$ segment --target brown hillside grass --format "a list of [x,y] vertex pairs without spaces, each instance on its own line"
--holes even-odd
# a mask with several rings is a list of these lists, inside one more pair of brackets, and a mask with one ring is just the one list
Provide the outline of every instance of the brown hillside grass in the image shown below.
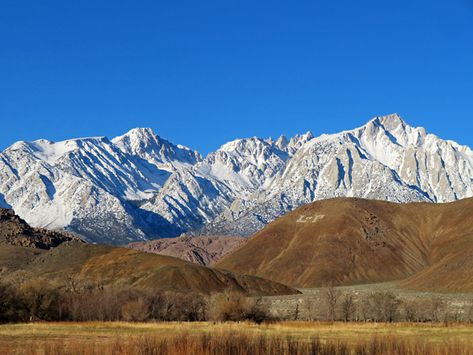
[[[102,245],[94,245],[78,243],[64,243],[57,247],[39,254],[26,253],[23,247],[0,246],[0,272],[3,268],[8,271],[1,280],[17,284],[19,279],[25,282],[46,282],[59,288],[63,287],[73,279],[82,284],[96,285],[94,287],[133,288],[160,291],[192,292],[206,294],[221,292],[235,292],[251,296],[293,294],[299,292],[284,285],[257,277],[243,275],[202,266],[172,257],[152,254],[124,248],[120,248]],[[19,256],[18,263],[11,255]]]
[[350,285],[407,279],[402,285],[409,288],[440,291],[473,291],[473,198],[446,204],[415,203],[401,204],[369,200],[340,198],[320,201],[303,206],[272,223],[252,237],[249,242],[217,263],[217,267],[266,278],[293,286],[306,288],[323,286],[332,283],[336,285]]

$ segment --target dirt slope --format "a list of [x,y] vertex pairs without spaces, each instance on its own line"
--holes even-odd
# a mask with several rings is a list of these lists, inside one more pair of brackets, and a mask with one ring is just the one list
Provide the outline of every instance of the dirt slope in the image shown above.
[[395,280],[406,280],[401,284],[405,287],[429,290],[473,291],[473,198],[446,204],[435,204],[421,203],[401,204],[359,199],[342,198],[321,201],[301,207],[272,223],[256,234],[243,246],[217,263],[217,267],[248,274],[256,275],[297,287],[316,287],[328,284],[347,285]]

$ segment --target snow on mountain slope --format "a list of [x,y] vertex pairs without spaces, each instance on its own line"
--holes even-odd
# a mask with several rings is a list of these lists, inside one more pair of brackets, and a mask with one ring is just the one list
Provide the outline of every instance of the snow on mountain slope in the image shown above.
[[200,234],[250,234],[274,219],[300,205],[320,199],[341,196],[351,196],[402,202],[407,201],[447,202],[473,196],[473,153],[471,149],[426,133],[425,129],[410,127],[397,115],[373,118],[365,126],[335,134],[314,137],[310,132],[287,139],[283,135],[276,140],[255,138],[239,139],[225,144],[203,160],[199,153],[179,145],[175,145],[156,135],[151,129],[137,128],[111,140],[104,137],[73,139],[55,143],[50,141],[17,142],[0,154],[0,205],[11,206],[23,218],[34,227],[65,228],[83,235],[92,241],[120,244],[147,238],[176,236],[185,232]]
[[196,170],[204,176],[210,176],[225,183],[236,192],[245,193],[252,191],[266,185],[271,178],[283,169],[289,157],[287,152],[276,147],[275,145],[261,139],[254,137],[255,138],[240,139],[227,143],[215,152],[210,153],[204,161],[197,165]]
[[471,149],[426,133],[423,128],[411,128],[397,114],[373,119],[360,128],[331,135],[324,135],[307,141],[295,152],[282,171],[271,182],[267,187],[245,201],[235,202],[209,225],[204,227],[200,233],[251,234],[279,216],[303,204],[322,199],[345,196],[387,200],[397,202],[417,201],[446,202],[473,196],[473,153]]
[[39,159],[35,146],[20,141],[0,154],[0,190],[6,202],[23,218],[30,224],[34,226],[52,229],[59,229],[64,228],[82,235],[92,241],[99,241],[113,243],[118,243],[128,240],[145,239],[145,234],[135,227],[133,220],[119,199],[84,178],[72,175],[53,166],[48,161]]
[[202,160],[202,158],[199,153],[181,145],[175,145],[168,141],[158,136],[149,128],[134,128],[124,135],[112,139],[113,144],[125,153],[134,157],[138,157],[162,170],[173,171],[180,167],[186,167],[191,166]]
[[198,175],[192,170],[182,169],[171,175],[162,189],[155,197],[141,204],[141,209],[152,212],[154,216],[158,216],[162,219],[155,223],[156,217],[150,221],[150,225],[155,225],[160,232],[160,236],[166,237],[179,235],[187,231],[198,229],[203,225],[210,222],[225,209],[234,198],[234,194],[225,184],[210,178],[206,178]]

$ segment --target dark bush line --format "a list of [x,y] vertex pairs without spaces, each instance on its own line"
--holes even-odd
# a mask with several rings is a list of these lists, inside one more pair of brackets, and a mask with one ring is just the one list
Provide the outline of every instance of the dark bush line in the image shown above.
[[0,322],[51,321],[142,321],[151,320],[174,321],[197,321],[206,319],[207,309],[207,302],[200,294],[186,294],[170,292],[160,292],[154,293],[133,289],[106,289],[100,288],[75,291],[62,291],[47,286],[35,285],[30,285],[19,288],[9,285],[0,285]]
[[[46,282],[34,282],[16,286],[0,283],[0,323],[36,321],[137,321],[241,321],[245,320],[260,323],[274,320],[266,303],[261,299],[250,299],[237,294],[217,294],[209,297],[194,293],[164,292],[155,292],[125,288],[119,289],[107,288],[70,282],[64,287],[53,287]],[[426,297],[421,299],[401,300],[395,294],[388,292],[378,292],[362,296],[349,293],[342,293],[331,286],[322,291],[321,296],[318,300],[305,299],[306,304],[297,304],[292,316],[286,318],[296,320],[349,321],[378,322],[473,322],[473,303],[467,304],[462,311],[451,311],[443,301]],[[301,317],[302,307],[306,307],[306,317]]]
[[154,292],[129,288],[117,289],[90,286],[80,287],[54,288],[47,284],[37,282],[16,287],[9,285],[0,285],[0,323],[13,322],[40,321],[180,321],[203,321],[207,320],[224,321],[230,320],[234,321],[249,320],[259,323],[269,319],[268,311],[261,306],[259,301],[253,301],[236,294],[220,294],[208,297],[196,293],[164,292]]

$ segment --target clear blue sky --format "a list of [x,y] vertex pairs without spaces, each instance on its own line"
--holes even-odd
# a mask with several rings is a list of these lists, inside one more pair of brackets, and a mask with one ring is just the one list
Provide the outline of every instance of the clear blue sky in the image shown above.
[[41,137],[57,140],[73,137],[97,135],[116,136],[136,126],[153,128],[159,135],[206,153],[235,137],[291,135],[311,129],[316,135],[357,127],[373,116],[398,112],[412,125],[421,125],[440,136],[473,146],[473,0],[405,0],[245,1],[220,0],[212,1],[99,1],[37,1],[1,0],[0,12],[0,150],[18,140],[33,140]]

